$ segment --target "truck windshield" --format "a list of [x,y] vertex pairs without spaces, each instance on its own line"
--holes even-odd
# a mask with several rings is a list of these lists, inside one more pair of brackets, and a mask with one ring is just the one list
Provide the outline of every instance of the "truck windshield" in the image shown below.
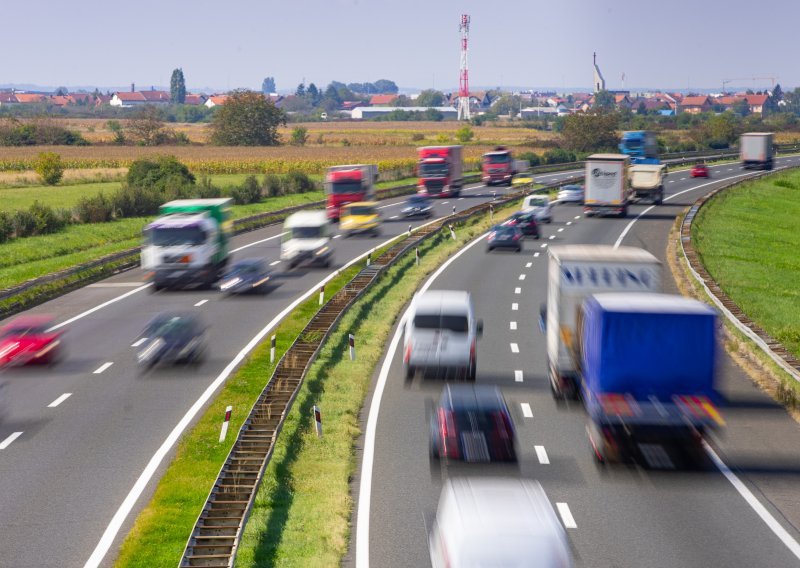
[[508,154],[500,154],[498,155],[489,155],[484,157],[485,162],[492,164],[505,164],[511,162],[511,156]]
[[417,314],[414,319],[414,326],[419,329],[448,330],[452,332],[465,333],[468,331],[468,319],[466,316],[452,315],[435,315]]
[[324,236],[322,227],[318,226],[312,226],[310,227],[295,227],[291,228],[291,239],[311,239],[320,238]]
[[446,163],[422,163],[419,167],[419,172],[421,177],[429,178],[442,177],[446,177],[448,173],[448,167]]
[[206,239],[206,234],[202,229],[195,227],[178,227],[174,228],[161,228],[150,230],[150,242],[155,246],[202,245]]
[[347,194],[362,193],[363,191],[362,185],[360,181],[339,181],[328,184],[330,194]]

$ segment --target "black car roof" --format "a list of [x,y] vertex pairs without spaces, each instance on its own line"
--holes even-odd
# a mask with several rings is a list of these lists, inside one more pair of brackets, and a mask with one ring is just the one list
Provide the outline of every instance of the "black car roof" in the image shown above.
[[505,407],[504,401],[499,389],[495,386],[487,385],[446,385],[442,394],[440,405],[448,407],[455,410],[464,409],[499,409]]

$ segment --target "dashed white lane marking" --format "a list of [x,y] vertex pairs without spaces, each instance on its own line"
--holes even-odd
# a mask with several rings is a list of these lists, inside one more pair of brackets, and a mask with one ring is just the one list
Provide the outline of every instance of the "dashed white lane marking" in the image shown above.
[[572,221],[567,221],[566,224],[568,226],[572,224]]
[[515,321],[511,321],[510,324],[510,330],[517,330],[517,322]]
[[108,283],[97,283],[86,286],[88,288],[114,288],[137,287],[142,286],[143,282],[112,282]]
[[556,503],[557,508],[564,524],[565,528],[577,528],[577,526],[570,510],[566,503]]
[[518,311],[519,305],[518,307],[518,303],[512,303],[512,311]]
[[0,444],[0,450],[4,450],[24,432],[18,431],[20,432],[15,432],[10,435],[4,440]]
[[521,274],[519,277],[519,279],[520,281],[525,280],[526,275],[525,274]]
[[540,256],[540,253],[539,252],[535,252],[533,256],[535,257],[535,258]]
[[137,347],[146,342],[148,338],[144,337],[131,344],[131,347]]
[[195,307],[199,307],[208,302],[208,299],[203,299],[205,300],[201,300],[194,304]]
[[93,374],[101,374],[111,366],[113,365],[113,362],[107,362],[103,364],[98,368],[98,369],[93,372]]
[[687,179],[686,177],[682,177],[684,178],[679,178],[679,181],[683,181]]
[[734,171],[734,169],[732,168],[728,168],[727,171]]
[[562,228],[560,228],[556,231],[559,232],[563,232],[564,230],[563,226]]
[[672,183],[676,182],[674,181],[676,180],[670,180],[667,182]]
[[461,197],[457,199],[459,200],[458,201],[464,200],[466,198]]
[[540,464],[545,465],[550,464],[549,458],[546,451],[544,446],[536,445],[534,447]]
[[529,263],[526,263],[525,267],[527,268],[531,268],[532,266],[532,262],[527,262]]
[[533,413],[529,403],[521,403],[521,409],[524,417],[527,418],[531,418],[533,417]]
[[511,343],[510,346],[512,353],[519,353],[519,348],[517,343]]
[[276,265],[280,264],[281,261],[279,260],[277,260],[272,262],[268,265],[272,266],[276,266]]
[[549,240],[551,240],[555,239],[555,235],[551,235],[549,238]]
[[521,289],[520,287],[516,287],[514,291],[515,294],[521,294]]
[[547,243],[542,243],[540,246],[540,248],[545,248],[547,247]]
[[107,306],[122,300],[151,286],[151,283],[147,283],[110,300],[106,301],[67,320],[49,328],[46,332],[51,332],[66,326],[95,312],[102,309]]
[[521,370],[515,370],[514,372],[515,378],[515,382],[523,382],[523,371]]
[[388,218],[390,219],[396,219],[400,216],[398,215],[394,215],[390,217]]
[[340,238],[343,235],[339,234],[337,234],[332,237],[334,239]]
[[449,202],[450,201],[445,201],[440,204],[444,205],[447,205]]
[[48,408],[54,408],[58,406],[73,394],[71,393],[65,393],[63,394],[48,405]]
[[577,220],[581,218],[581,217],[582,216],[578,215],[573,218],[576,220]]
[[247,244],[237,248],[230,251],[232,253],[238,252],[247,248],[278,238],[282,237],[286,232],[282,232],[277,235],[275,235],[262,239]]

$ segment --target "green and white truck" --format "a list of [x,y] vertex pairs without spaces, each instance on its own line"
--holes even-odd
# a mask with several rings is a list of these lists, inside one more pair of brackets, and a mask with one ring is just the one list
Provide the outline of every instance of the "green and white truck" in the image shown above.
[[142,268],[152,273],[153,289],[188,287],[210,288],[216,283],[228,262],[230,237],[232,233],[231,208],[232,198],[194,199],[176,200],[164,204],[159,208],[160,217],[145,227],[141,258]]

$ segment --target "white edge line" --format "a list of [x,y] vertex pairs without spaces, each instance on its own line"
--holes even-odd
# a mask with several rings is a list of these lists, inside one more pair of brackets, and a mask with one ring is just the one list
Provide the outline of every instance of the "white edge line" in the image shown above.
[[48,408],[54,408],[58,406],[73,394],[71,393],[64,393],[51,403],[48,406]]
[[0,443],[0,450],[4,450],[24,432],[19,431],[13,433]]
[[719,470],[734,487],[741,496],[772,531],[799,560],[800,558],[800,545],[769,512],[738,477],[734,474],[707,443],[703,442],[704,449]]
[[534,447],[540,464],[545,465],[550,464],[549,458],[546,451],[545,447],[540,445],[533,446]]
[[[284,309],[263,328],[230,362],[200,396],[176,425],[151,458],[112,518],[91,555],[83,568],[95,568],[99,566],[108,552],[127,517],[164,459],[185,430],[217,390],[253,348],[297,306],[318,292],[319,288],[337,276],[341,271],[359,262],[374,250],[385,246],[408,233],[402,233],[378,245],[373,249],[356,257],[339,269],[331,273]],[[415,230],[439,220],[435,219],[428,223],[418,226]],[[460,255],[456,254],[450,260],[454,260]],[[479,242],[483,235],[474,242]]]
[[567,503],[558,502],[560,503],[556,503],[560,516],[561,514],[563,524],[567,528],[577,528],[574,518],[571,512]]
[[[381,402],[391,365],[394,359],[403,329],[402,323],[408,313],[407,308],[400,321],[386,353],[377,381],[374,393],[370,404],[366,427],[358,497],[358,507],[356,515],[356,568],[369,568],[369,522],[373,464],[377,425]],[[419,290],[420,293],[425,291],[453,262],[486,237],[486,232],[468,244],[451,257],[437,269]]]

